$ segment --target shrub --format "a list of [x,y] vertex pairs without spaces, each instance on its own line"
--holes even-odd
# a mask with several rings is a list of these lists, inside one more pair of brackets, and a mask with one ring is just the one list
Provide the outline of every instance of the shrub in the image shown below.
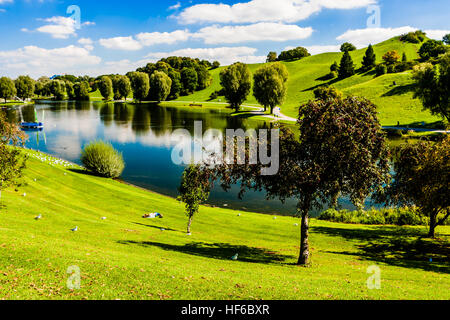
[[85,147],[82,153],[81,160],[85,167],[89,170],[101,176],[109,178],[115,178],[119,177],[122,173],[125,167],[125,165],[122,154],[116,151],[110,143],[106,143],[102,141],[95,141],[85,146]]
[[379,76],[385,75],[387,72],[387,66],[383,64],[379,64],[381,65],[377,65],[376,70],[376,75]]
[[387,73],[395,73],[396,67],[396,65],[391,65],[393,64],[387,66]]
[[428,222],[427,218],[423,217],[420,213],[417,208],[414,207],[410,208],[406,207],[404,208],[394,208],[372,209],[365,211],[354,211],[329,209],[321,213],[318,219],[332,222],[354,224],[377,225],[393,225],[404,226],[408,225],[413,226],[420,226],[418,225],[426,226]]

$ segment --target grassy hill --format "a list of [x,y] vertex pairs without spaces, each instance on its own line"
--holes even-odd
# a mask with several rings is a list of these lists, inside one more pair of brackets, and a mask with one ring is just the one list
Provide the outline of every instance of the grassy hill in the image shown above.
[[[282,113],[295,118],[298,113],[298,107],[314,97],[313,91],[318,85],[331,84],[342,91],[347,95],[358,95],[363,96],[374,102],[379,107],[380,119],[383,125],[395,125],[399,122],[404,125],[416,122],[434,122],[440,119],[431,115],[428,111],[422,111],[422,103],[418,100],[414,99],[411,86],[412,82],[409,72],[393,74],[388,74],[375,79],[374,71],[361,74],[339,81],[321,79],[330,72],[329,68],[334,61],[339,63],[343,53],[325,53],[308,57],[298,61],[290,62],[284,62],[288,69],[290,74],[288,85],[288,93],[286,101],[282,108]],[[377,57],[377,62],[382,62],[382,57],[387,51],[396,50],[401,54],[405,52],[409,60],[418,58],[418,52],[420,44],[403,43],[398,38],[394,38],[373,46]],[[186,97],[180,97],[179,100],[194,101],[207,101],[213,91],[220,90],[219,74],[223,67],[212,71],[213,82],[209,88]],[[350,53],[358,69],[360,67],[366,48]],[[256,99],[252,96],[248,98],[247,104],[257,104]],[[249,65],[252,72],[257,70],[262,64]],[[219,97],[216,101],[220,100],[224,101],[224,97]],[[393,86],[394,81],[398,84]]]
[[[95,177],[35,152],[30,152],[31,156],[25,178],[26,185],[17,192],[12,191],[3,192],[2,203],[7,206],[0,209],[0,299],[269,299],[450,299],[450,276],[448,242],[450,227],[439,227],[440,240],[432,241],[417,239],[426,233],[425,228],[348,225],[311,220],[312,268],[302,268],[294,265],[299,249],[299,220],[291,217],[274,217],[255,213],[244,213],[239,217],[236,211],[214,208],[202,207],[193,224],[193,234],[190,238],[185,232],[186,220],[182,205],[173,199],[114,181]],[[377,264],[382,270],[382,290],[368,290],[366,283],[368,278],[367,267]],[[81,270],[81,290],[71,291],[66,288],[68,266],[78,266]],[[149,220],[140,218],[145,212],[161,211],[165,219]],[[239,252],[239,261],[233,262],[229,258]],[[42,219],[38,221],[33,218],[42,213]],[[80,227],[76,233],[70,230],[76,226]]]

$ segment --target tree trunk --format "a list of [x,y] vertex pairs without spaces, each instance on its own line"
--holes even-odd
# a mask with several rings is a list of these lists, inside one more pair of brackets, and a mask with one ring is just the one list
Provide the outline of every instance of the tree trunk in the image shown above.
[[304,210],[302,214],[301,235],[301,243],[300,256],[298,261],[298,265],[302,265],[304,266],[309,264],[309,258],[310,254],[309,249],[309,214],[308,209]]
[[191,230],[192,218],[189,218],[187,229],[187,233],[190,234],[191,232]]
[[433,212],[430,217],[430,227],[428,237],[431,238],[435,238],[435,230],[437,226],[437,217]]

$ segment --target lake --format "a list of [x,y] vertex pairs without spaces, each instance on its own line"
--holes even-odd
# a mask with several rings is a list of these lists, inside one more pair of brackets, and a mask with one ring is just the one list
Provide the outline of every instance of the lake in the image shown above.
[[[39,120],[45,123],[43,132],[27,132],[29,137],[26,147],[38,150],[80,164],[80,156],[84,145],[91,141],[101,139],[109,142],[123,154],[126,166],[121,179],[127,182],[172,197],[177,197],[177,190],[184,167],[173,163],[172,158],[172,151],[176,144],[171,135],[176,129],[187,129],[192,135],[194,131],[194,121],[203,122],[203,131],[210,129],[217,129],[223,132],[227,129],[261,129],[269,126],[266,122],[253,120],[247,117],[231,116],[231,111],[221,109],[160,106],[153,104],[141,104],[90,102],[63,102],[41,101],[33,105],[20,106],[7,111],[10,122],[35,121],[35,109]],[[275,200],[267,201],[262,193],[248,192],[241,201],[237,198],[238,188],[233,188],[228,194],[217,185],[212,192],[208,203],[214,206],[227,207],[239,210],[259,212],[270,214],[291,215],[296,213],[296,201],[288,200],[285,204]],[[343,198],[339,203],[345,208],[354,208],[348,201]]]

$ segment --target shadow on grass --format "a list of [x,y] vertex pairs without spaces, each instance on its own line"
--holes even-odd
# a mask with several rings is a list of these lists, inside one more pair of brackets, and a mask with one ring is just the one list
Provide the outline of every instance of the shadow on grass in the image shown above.
[[239,246],[222,243],[212,243],[194,242],[182,245],[177,245],[154,242],[121,241],[120,241],[118,243],[126,245],[134,245],[146,247],[157,247],[169,251],[174,251],[187,254],[221,260],[230,260],[237,252],[239,256],[238,260],[243,262],[258,263],[277,263],[284,262],[286,259],[294,257],[288,255],[284,255],[274,252],[269,251],[263,248],[256,248],[245,246]]
[[143,226],[145,227],[152,228],[156,229],[161,230],[161,228],[164,228],[166,232],[167,231],[176,232],[181,232],[181,231],[169,228],[162,227],[159,226],[149,225],[141,223],[134,222],[135,225]]
[[97,177],[101,177],[101,176],[93,172],[83,169],[76,169],[70,168],[72,169],[68,169],[68,171],[79,174],[87,175]]
[[382,97],[387,97],[391,96],[400,95],[406,94],[410,92],[414,92],[414,90],[416,86],[415,84],[409,84],[407,85],[397,86],[382,95]]
[[362,259],[389,264],[394,266],[410,268],[416,268],[424,270],[445,273],[450,273],[450,244],[448,240],[444,239],[439,239],[433,240],[424,238],[426,234],[422,231],[415,229],[409,229],[398,227],[389,227],[377,227],[370,229],[345,229],[326,227],[312,227],[313,232],[334,236],[338,236],[350,240],[360,242],[356,245],[360,252],[338,252],[326,251],[331,253],[356,256]]

